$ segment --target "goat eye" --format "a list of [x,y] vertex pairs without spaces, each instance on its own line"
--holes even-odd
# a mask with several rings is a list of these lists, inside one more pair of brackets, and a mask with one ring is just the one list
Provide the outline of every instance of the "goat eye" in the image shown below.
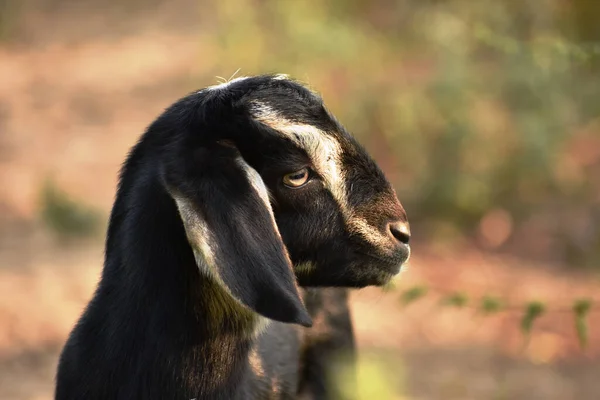
[[307,168],[303,168],[303,169],[284,175],[283,182],[285,186],[293,188],[297,188],[302,186],[308,182],[309,178],[309,172]]

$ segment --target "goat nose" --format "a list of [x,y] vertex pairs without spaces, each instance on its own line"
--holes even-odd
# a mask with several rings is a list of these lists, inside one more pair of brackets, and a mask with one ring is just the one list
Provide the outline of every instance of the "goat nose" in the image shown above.
[[409,226],[407,222],[395,221],[397,222],[392,222],[388,224],[388,228],[393,237],[398,241],[404,244],[408,244],[410,239],[410,230]]

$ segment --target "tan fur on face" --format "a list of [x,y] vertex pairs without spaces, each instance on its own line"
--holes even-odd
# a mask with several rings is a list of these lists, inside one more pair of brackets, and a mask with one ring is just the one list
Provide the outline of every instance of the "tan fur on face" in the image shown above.
[[354,217],[348,221],[349,229],[354,233],[358,234],[364,238],[370,243],[378,247],[383,249],[391,247],[391,243],[390,239],[374,226],[370,225],[366,219],[358,217]]

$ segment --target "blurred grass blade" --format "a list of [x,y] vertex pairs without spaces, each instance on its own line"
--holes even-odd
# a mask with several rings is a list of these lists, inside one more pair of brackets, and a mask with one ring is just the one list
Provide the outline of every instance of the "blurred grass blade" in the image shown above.
[[426,295],[428,291],[428,287],[420,285],[422,286],[415,286],[406,290],[402,293],[400,298],[402,305],[406,306],[418,300]]
[[591,301],[587,299],[581,299],[574,302],[573,309],[575,321],[575,326],[579,342],[582,349],[583,349],[587,346],[589,338],[588,326],[587,321],[587,317],[591,309]]
[[485,315],[489,315],[494,314],[500,311],[504,307],[500,299],[495,297],[489,296],[484,296],[481,301],[480,307],[480,311]]
[[456,292],[442,299],[442,304],[456,307],[461,308],[467,305],[468,301],[468,298],[466,294],[462,292]]
[[545,310],[545,305],[541,302],[535,301],[527,304],[526,306],[524,315],[521,321],[521,330],[526,337],[528,338],[532,329],[533,324],[537,318],[538,318],[543,314]]
[[73,200],[52,181],[48,180],[43,187],[41,197],[41,218],[46,225],[62,238],[77,237],[87,237],[95,235],[99,231],[100,223],[100,213],[88,206]]

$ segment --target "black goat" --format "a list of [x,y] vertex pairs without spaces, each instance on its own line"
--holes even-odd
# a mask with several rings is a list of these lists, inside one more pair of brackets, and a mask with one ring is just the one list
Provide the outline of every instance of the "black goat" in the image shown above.
[[377,165],[326,109],[318,95],[284,76],[245,77],[188,95],[167,109],[149,128],[132,150],[124,164],[108,230],[104,269],[97,291],[66,343],[58,366],[56,399],[90,400],[97,399],[214,399],[331,398],[334,394],[327,375],[333,355],[353,351],[353,337],[345,288],[384,284],[397,274],[410,254],[407,218],[393,190]]

